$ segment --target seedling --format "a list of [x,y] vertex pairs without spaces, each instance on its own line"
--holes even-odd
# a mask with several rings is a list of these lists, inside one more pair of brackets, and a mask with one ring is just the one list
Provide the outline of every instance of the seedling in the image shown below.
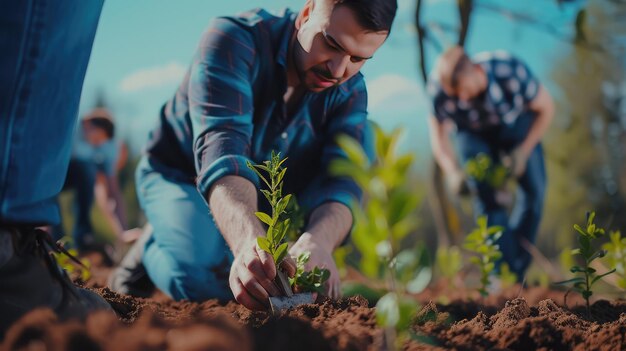
[[311,292],[324,293],[324,284],[330,276],[330,271],[327,269],[315,267],[310,271],[305,271],[305,265],[310,258],[310,253],[305,252],[296,259],[296,272],[293,278],[289,278],[290,284],[292,286],[299,292]]
[[78,259],[78,252],[74,249],[68,249],[66,254],[62,252],[52,252],[54,258],[60,267],[65,270],[72,279],[79,278],[83,283],[90,279],[91,275],[90,269],[90,264],[89,260],[85,259]]
[[593,260],[604,257],[608,252],[605,250],[594,250],[592,244],[595,240],[601,237],[605,234],[605,230],[597,226],[594,222],[595,212],[587,213],[587,222],[584,229],[575,223],[574,228],[578,234],[579,248],[572,250],[572,255],[581,255],[583,266],[573,265],[569,271],[578,276],[568,280],[559,282],[555,284],[564,285],[571,284],[573,289],[577,291],[582,295],[586,302],[587,312],[590,316],[590,298],[593,294],[592,287],[598,280],[616,271],[616,268],[599,275],[596,274],[596,270],[590,266]]
[[620,231],[614,231],[609,234],[610,241],[604,244],[602,248],[607,251],[607,260],[609,264],[609,267],[615,267],[616,274],[618,274],[617,285],[621,288],[626,290],[626,237],[623,238]]
[[[287,169],[282,167],[287,158],[281,160],[280,155],[272,152],[270,161],[264,161],[262,165],[254,165],[248,162],[247,166],[256,173],[263,182],[267,185],[268,189],[262,189],[261,192],[271,205],[272,211],[271,215],[263,212],[255,212],[256,217],[268,226],[265,237],[257,237],[257,243],[260,248],[271,255],[277,267],[280,267],[280,263],[284,260],[288,252],[288,244],[283,240],[285,237],[290,225],[290,219],[280,220],[281,215],[284,214],[292,195],[282,196],[283,179]],[[269,180],[260,172],[263,171],[269,175]]]
[[[280,265],[288,253],[288,244],[286,240],[290,232],[294,240],[299,236],[297,232],[304,222],[304,218],[293,196],[289,194],[283,197],[282,191],[284,178],[287,169],[282,166],[286,159],[281,159],[280,154],[272,152],[270,159],[258,165],[248,162],[247,166],[256,173],[268,189],[260,190],[271,206],[271,215],[263,212],[255,212],[256,217],[268,226],[265,237],[257,237],[257,245],[272,256],[277,269],[277,280],[284,293],[289,299],[274,297],[269,298],[271,305],[279,310],[295,306],[299,304],[313,302],[313,294],[297,294],[301,296],[292,296],[294,287],[300,292],[323,292],[323,285],[328,279],[330,274],[328,270],[315,267],[309,272],[304,270],[304,265],[309,259],[309,253],[302,254],[297,260],[298,265],[296,275],[293,279],[289,279],[284,272],[280,269]],[[296,225],[292,227],[292,218],[295,218]]]
[[474,264],[479,268],[481,275],[481,285],[478,291],[484,297],[488,296],[489,277],[494,274],[497,261],[502,257],[497,240],[501,237],[503,229],[501,226],[488,226],[488,221],[486,216],[480,216],[477,220],[477,226],[466,238],[463,247],[476,255],[470,258],[470,262]]
[[477,182],[485,182],[495,189],[503,188],[509,175],[509,170],[501,164],[494,163],[490,156],[484,153],[479,153],[477,156],[467,161],[465,166],[467,174],[474,178]]
[[354,226],[351,238],[361,254],[361,271],[368,277],[385,282],[387,292],[376,304],[377,323],[385,329],[386,346],[387,350],[395,350],[410,334],[409,325],[418,307],[414,299],[406,297],[409,292],[416,293],[425,288],[431,277],[431,268],[423,247],[401,251],[401,242],[417,225],[416,217],[413,212],[420,200],[406,179],[414,156],[410,154],[397,155],[397,147],[400,133],[398,129],[387,136],[379,127],[374,126],[375,133],[376,159],[371,163],[362,147],[356,140],[344,135],[340,136],[337,141],[347,158],[334,160],[331,164],[331,171],[334,175],[351,177],[363,191],[365,200],[363,206],[355,205],[353,209],[354,219]]
[[440,276],[442,277],[454,288],[455,283],[454,280],[459,273],[462,267],[462,257],[461,252],[457,246],[438,246],[436,253],[436,262],[435,266]]

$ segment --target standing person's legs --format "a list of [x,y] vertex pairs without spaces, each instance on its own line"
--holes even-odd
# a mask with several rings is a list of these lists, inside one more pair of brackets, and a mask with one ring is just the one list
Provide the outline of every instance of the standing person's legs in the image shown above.
[[228,283],[228,277],[233,258],[231,253],[210,214],[209,208],[193,183],[182,181],[169,173],[167,167],[157,166],[144,158],[138,167],[137,174],[138,197],[149,222],[153,228],[153,232],[144,249],[143,263],[151,279],[158,288],[176,300],[187,299],[194,301],[199,301],[215,298],[224,300],[233,298]]
[[61,272],[47,252],[47,234],[32,227],[36,225],[57,224],[59,220],[56,198],[63,184],[69,160],[73,130],[75,125],[81,89],[103,1],[37,0],[12,1],[0,0],[0,96],[0,287],[0,337],[15,320],[32,309],[44,306],[54,309],[61,318],[82,317],[91,309],[109,306],[96,294],[75,287]]
[[534,243],[541,219],[542,215],[546,186],[546,175],[543,151],[541,144],[538,144],[531,154],[528,161],[525,173],[518,181],[518,189],[516,197],[516,202],[510,217],[510,226],[511,230],[515,235],[518,245],[518,254],[511,268],[513,272],[517,274],[519,280],[521,280],[531,261],[531,256],[521,245],[519,239],[524,238],[531,243]]
[[[497,225],[502,226],[504,230],[502,235],[498,242],[505,262],[511,267],[513,258],[517,256],[517,246],[516,241],[510,230],[508,225],[509,221],[507,212],[505,207],[496,202],[495,191],[490,185],[485,182],[480,182],[470,177],[468,181],[470,187],[475,194],[474,203],[474,208],[475,216],[486,215],[488,219],[488,225],[491,226]],[[482,136],[470,132],[460,131],[457,135],[457,142],[464,165],[471,159],[482,153],[490,157],[493,163],[498,162],[499,156],[495,147]]]
[[84,249],[85,245],[93,241],[93,230],[90,215],[94,200],[94,189],[97,171],[94,163],[82,160],[72,159],[69,165],[66,185],[74,189],[74,208],[75,219],[74,228],[72,234],[75,247],[79,250]]
[[0,223],[56,224],[60,221],[55,199],[63,185],[68,164],[82,85],[103,1],[37,0],[14,1],[2,0],[0,4],[0,25],[2,32],[0,39],[0,139]]
[[[490,185],[485,182],[469,177],[468,182],[471,189],[476,196],[474,199],[474,211],[476,216],[487,214],[489,225],[500,225],[506,228],[508,223],[506,211],[504,207],[497,203],[495,196],[495,191]],[[474,158],[480,154],[484,154],[490,157],[495,163],[497,156],[492,146],[482,136],[469,132],[457,132],[457,143],[460,153],[463,165],[465,166],[469,160]]]

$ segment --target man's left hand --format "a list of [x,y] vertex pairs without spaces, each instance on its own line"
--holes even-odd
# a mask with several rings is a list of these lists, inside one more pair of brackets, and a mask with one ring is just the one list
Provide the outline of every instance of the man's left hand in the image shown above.
[[510,167],[511,173],[514,177],[519,178],[525,173],[530,153],[521,147],[517,147],[512,151],[510,155],[511,163]]
[[316,266],[320,268],[324,268],[330,270],[330,276],[326,284],[326,294],[331,298],[336,299],[340,297],[340,284],[339,273],[332,255],[332,249],[326,247],[325,243],[321,242],[311,234],[305,231],[290,249],[290,254],[295,257],[296,257],[305,252],[310,252],[310,259],[305,265],[305,270],[310,271]]

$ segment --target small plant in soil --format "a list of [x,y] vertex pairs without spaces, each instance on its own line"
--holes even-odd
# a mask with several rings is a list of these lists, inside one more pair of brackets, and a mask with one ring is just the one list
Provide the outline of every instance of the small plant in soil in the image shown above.
[[502,165],[494,163],[491,158],[491,157],[484,153],[479,153],[477,156],[467,161],[465,167],[467,174],[479,182],[483,182],[488,184],[495,189],[503,188],[509,175],[508,169]]
[[618,277],[617,284],[621,289],[626,289],[626,237],[622,236],[620,231],[612,231],[609,235],[610,241],[604,244],[602,247],[607,253],[606,255],[609,267],[614,267]]
[[52,254],[54,258],[60,267],[67,272],[71,279],[80,279],[83,283],[89,280],[91,276],[90,268],[90,264],[89,260],[85,259],[77,259],[78,253],[76,249],[68,249],[67,252],[68,254],[53,252]]
[[494,274],[497,261],[503,256],[496,241],[501,237],[503,229],[501,226],[488,226],[488,221],[486,216],[480,216],[477,220],[477,226],[466,238],[463,247],[476,255],[470,258],[470,262],[477,266],[481,274],[479,293],[484,297],[488,296],[489,277]]
[[[281,160],[280,155],[272,152],[270,161],[265,161],[259,165],[252,165],[249,161],[247,166],[255,172],[263,182],[267,185],[268,189],[262,189],[261,192],[269,202],[272,209],[271,214],[260,212],[255,212],[256,217],[268,226],[266,237],[257,237],[257,245],[272,256],[278,268],[288,252],[288,245],[284,240],[290,225],[290,219],[281,220],[281,215],[283,215],[290,201],[292,195],[289,194],[284,197],[282,195],[283,179],[287,169],[281,166],[287,159]],[[269,180],[260,172],[263,171],[268,174]]]
[[366,200],[362,206],[354,206],[354,226],[351,239],[361,254],[360,270],[367,276],[377,281],[382,281],[386,288],[386,294],[379,299],[376,305],[377,322],[385,331],[386,349],[391,350],[397,349],[407,337],[412,336],[409,327],[419,305],[407,293],[416,293],[424,289],[430,281],[432,273],[425,247],[419,245],[414,248],[402,250],[401,242],[417,225],[416,217],[413,212],[419,202],[419,197],[412,190],[406,178],[413,160],[412,154],[397,155],[397,149],[400,133],[398,129],[388,135],[375,125],[376,159],[372,163],[359,143],[350,137],[343,135],[338,138],[337,142],[346,155],[347,159],[336,159],[330,164],[333,174],[352,178],[362,189]]
[[[287,170],[283,165],[287,158],[281,160],[280,153],[272,152],[270,159],[262,164],[254,165],[248,161],[247,166],[254,171],[268,188],[260,190],[271,206],[271,214],[260,212],[255,212],[256,217],[268,226],[265,237],[257,237],[257,243],[260,248],[271,255],[277,268],[279,268],[288,253],[289,244],[285,241],[289,238],[296,240],[300,233],[294,233],[299,230],[303,224],[304,217],[292,194],[288,194],[283,197],[282,191],[284,178]],[[314,267],[312,271],[305,271],[304,266],[311,254],[306,253],[297,258],[297,272],[293,279],[289,279],[280,268],[278,270],[277,279],[285,293],[292,288],[299,292],[323,292],[323,287],[330,275],[329,270]]]
[[572,254],[579,256],[582,260],[582,265],[573,265],[569,270],[577,277],[564,281],[558,282],[555,284],[564,285],[572,285],[572,288],[580,293],[586,302],[587,312],[590,316],[590,298],[593,294],[592,287],[598,280],[616,271],[615,268],[602,274],[596,274],[596,269],[591,267],[591,263],[595,260],[603,257],[607,254],[607,250],[593,250],[593,243],[605,234],[605,230],[594,223],[595,216],[595,212],[587,213],[587,219],[586,226],[582,227],[577,224],[573,226],[578,235],[579,248],[572,250]]
[[310,271],[305,271],[305,265],[310,258],[310,253],[306,252],[297,257],[296,262],[296,272],[293,278],[289,278],[290,285],[296,287],[298,291],[302,291],[324,293],[324,285],[330,276],[330,271],[327,269],[315,267]]
[[439,246],[436,252],[435,267],[440,277],[444,278],[451,287],[455,288],[455,281],[463,265],[461,252],[458,246]]

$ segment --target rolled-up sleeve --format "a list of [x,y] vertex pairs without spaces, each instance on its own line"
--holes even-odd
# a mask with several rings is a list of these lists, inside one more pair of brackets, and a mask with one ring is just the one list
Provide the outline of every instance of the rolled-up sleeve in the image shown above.
[[336,142],[337,137],[342,134],[350,136],[360,143],[371,162],[374,157],[373,131],[367,119],[367,93],[364,80],[360,79],[352,88],[345,99],[334,111],[330,118],[328,128],[324,137],[325,143],[322,153],[321,165],[322,169],[320,175],[308,186],[305,206],[312,210],[327,202],[339,202],[351,209],[360,202],[362,195],[362,190],[351,178],[333,176],[329,171],[329,165],[334,159],[347,157]]
[[193,62],[190,73],[188,96],[194,143],[193,151],[197,177],[196,181],[198,189],[206,198],[213,183],[222,177],[229,175],[236,175],[246,178],[258,186],[258,178],[245,164],[249,159],[253,129],[253,102],[251,82],[254,69],[255,47],[251,34],[227,19],[216,19],[204,34]]

